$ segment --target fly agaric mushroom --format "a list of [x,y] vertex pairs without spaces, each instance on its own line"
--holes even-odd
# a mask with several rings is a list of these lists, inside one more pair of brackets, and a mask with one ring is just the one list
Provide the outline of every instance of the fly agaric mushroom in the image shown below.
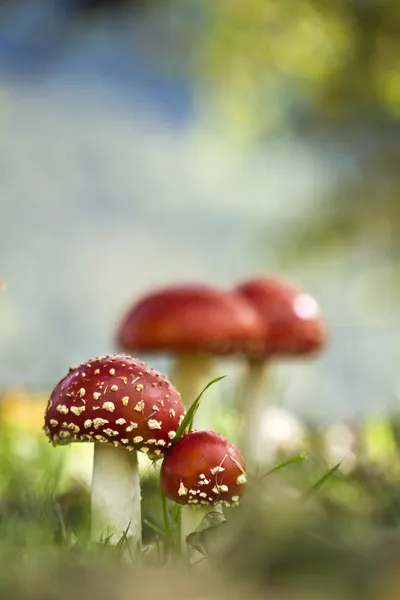
[[243,457],[234,445],[221,435],[211,431],[194,431],[184,436],[168,451],[161,468],[161,486],[164,493],[169,499],[185,507],[185,512],[182,519],[183,532],[184,538],[195,529],[213,506],[236,506],[245,490],[246,484],[246,470]]
[[120,536],[129,528],[128,536],[134,547],[141,542],[140,489],[137,451],[146,453],[153,459],[161,458],[169,448],[185,412],[178,393],[165,376],[141,361],[125,355],[111,355],[93,359],[73,369],[58,383],[52,393],[46,409],[44,430],[54,446],[80,442],[94,442],[94,458],[91,496],[92,502],[92,538],[96,540],[109,529]]
[[206,384],[210,381],[214,355],[223,355],[241,350],[244,344],[254,343],[259,336],[260,324],[258,314],[246,300],[238,295],[217,290],[209,286],[192,284],[171,287],[155,291],[140,300],[131,307],[122,319],[117,332],[117,345],[126,351],[153,353],[164,352],[176,356],[175,369],[173,379],[182,396],[183,402],[186,407],[190,406]]
[[310,295],[299,289],[277,278],[257,278],[244,282],[236,287],[235,292],[241,294],[258,312],[262,323],[261,338],[257,346],[248,345],[246,349],[247,363],[247,373],[242,400],[244,404],[243,413],[245,417],[244,426],[244,433],[248,441],[254,436],[254,426],[259,422],[260,398],[268,365],[272,358],[282,356],[310,356],[315,355],[322,350],[326,343],[327,331],[316,300]]

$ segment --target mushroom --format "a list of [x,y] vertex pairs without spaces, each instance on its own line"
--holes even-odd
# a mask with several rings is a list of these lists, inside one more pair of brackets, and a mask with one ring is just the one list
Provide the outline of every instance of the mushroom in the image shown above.
[[133,548],[140,544],[141,534],[140,489],[137,451],[145,453],[152,459],[161,458],[169,448],[185,412],[178,393],[165,376],[141,361],[125,355],[111,355],[96,358],[69,370],[68,374],[54,388],[46,409],[44,430],[54,446],[80,442],[95,442],[91,497],[92,511],[92,540],[98,540],[103,534],[114,534],[118,540],[129,528],[127,536]]
[[182,534],[184,538],[196,529],[204,517],[211,511],[211,507],[236,506],[245,490],[246,484],[246,470],[243,457],[234,445],[221,435],[211,431],[193,431],[180,439],[168,452],[162,464],[161,471],[161,486],[164,493],[169,499],[183,506],[182,525]]
[[[255,341],[259,335],[260,325],[258,315],[249,303],[236,294],[220,291],[209,286],[192,284],[176,286],[154,291],[131,306],[121,321],[117,333],[117,344],[122,350],[148,353],[163,352],[176,356],[173,380],[180,391],[184,405],[189,407],[211,378],[214,356],[240,351],[244,343],[248,344]],[[204,411],[201,406],[200,418]]]
[[242,435],[243,451],[253,450],[247,447],[251,442],[259,422],[261,407],[261,397],[265,382],[268,366],[272,358],[280,356],[310,356],[315,355],[322,350],[326,343],[327,331],[316,300],[301,289],[293,286],[277,278],[255,278],[242,283],[236,287],[235,292],[241,294],[257,310],[262,322],[261,339],[257,347],[250,345],[246,347],[247,365],[247,371],[241,396],[244,418]]

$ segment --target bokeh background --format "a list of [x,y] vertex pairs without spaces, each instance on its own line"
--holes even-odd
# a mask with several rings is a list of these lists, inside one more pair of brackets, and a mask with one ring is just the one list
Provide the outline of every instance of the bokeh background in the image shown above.
[[[351,600],[398,600],[400,543],[400,343],[400,2],[394,0],[0,0],[0,597],[30,600],[99,597],[121,600],[161,595],[167,598],[245,598]],[[141,454],[143,552],[133,570],[119,568],[119,549],[90,543],[90,484],[93,449],[91,443],[53,449],[42,432],[44,407],[50,391],[71,365],[115,350],[114,330],[126,306],[152,288],[170,283],[201,281],[228,287],[246,277],[275,273],[303,286],[319,300],[330,329],[329,348],[315,360],[278,361],[272,365],[265,393],[270,417],[261,420],[257,465],[250,465],[248,494],[234,515],[227,509],[227,525],[194,534],[205,550],[207,568],[187,570],[181,561],[175,571],[176,532],[168,526],[177,509],[170,502],[163,512],[156,468]],[[211,390],[212,428],[236,439],[239,414],[215,410],[214,399],[231,408],[241,382],[238,362],[223,360],[214,375],[230,375]],[[170,373],[171,364],[165,356],[156,356],[150,363]]]
[[[400,8],[397,0],[281,0],[186,0],[121,2],[86,0],[13,0],[0,3],[0,274],[8,284],[0,299],[0,388],[49,390],[71,364],[114,350],[114,329],[121,312],[135,298],[154,286],[179,281],[205,281],[228,286],[252,274],[277,273],[302,284],[319,299],[331,330],[330,348],[315,362],[276,365],[276,399],[296,413],[321,422],[397,410],[400,390],[399,361],[400,87]],[[234,376],[223,384],[228,395]],[[163,357],[153,363],[164,367]]]

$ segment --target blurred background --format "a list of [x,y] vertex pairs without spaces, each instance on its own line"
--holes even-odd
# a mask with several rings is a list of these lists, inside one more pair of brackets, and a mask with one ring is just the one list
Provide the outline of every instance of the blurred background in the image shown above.
[[114,327],[125,306],[150,288],[172,282],[202,280],[228,286],[252,274],[277,273],[304,285],[320,302],[331,329],[331,346],[324,356],[309,364],[277,364],[279,400],[294,412],[322,422],[394,410],[399,402],[399,327],[400,127],[400,6],[396,0],[282,0],[149,0],[145,1],[55,0],[3,0],[0,4],[0,274],[8,284],[0,299],[0,388],[49,390],[71,364],[114,350]]

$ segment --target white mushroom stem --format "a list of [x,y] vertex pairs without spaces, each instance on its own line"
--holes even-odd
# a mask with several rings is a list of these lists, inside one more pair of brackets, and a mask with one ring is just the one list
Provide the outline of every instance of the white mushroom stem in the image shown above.
[[204,506],[198,506],[195,508],[191,506],[183,506],[181,516],[182,517],[181,530],[182,541],[186,544],[186,538],[197,529],[200,525],[203,519],[211,512],[222,512],[222,508],[218,507]]
[[[212,355],[206,354],[188,354],[180,355],[176,360],[172,380],[176,389],[180,392],[183,404],[187,410],[190,407],[201,392],[212,379],[214,360]],[[205,399],[201,403],[196,416],[196,428],[211,428],[210,416],[212,413],[210,398]],[[207,395],[211,394],[216,391],[212,388],[207,391]]]
[[181,541],[184,552],[186,552],[190,559],[195,561],[201,558],[202,554],[193,547],[191,548],[187,546],[187,537],[192,533],[198,529],[204,518],[211,512],[219,512],[223,513],[223,510],[221,506],[198,506],[195,508],[191,506],[183,506],[181,516]]
[[260,421],[264,404],[264,394],[268,368],[268,361],[264,360],[248,360],[242,386],[240,386],[238,403],[239,415],[241,422],[239,441],[239,447],[246,460],[252,461],[255,458],[257,450],[257,443],[260,426]]
[[95,543],[112,535],[108,543],[116,545],[126,532],[131,552],[135,552],[141,542],[141,501],[139,473],[137,451],[130,452],[123,448],[119,448],[107,443],[94,443],[94,456],[91,497],[92,520],[91,535]]

